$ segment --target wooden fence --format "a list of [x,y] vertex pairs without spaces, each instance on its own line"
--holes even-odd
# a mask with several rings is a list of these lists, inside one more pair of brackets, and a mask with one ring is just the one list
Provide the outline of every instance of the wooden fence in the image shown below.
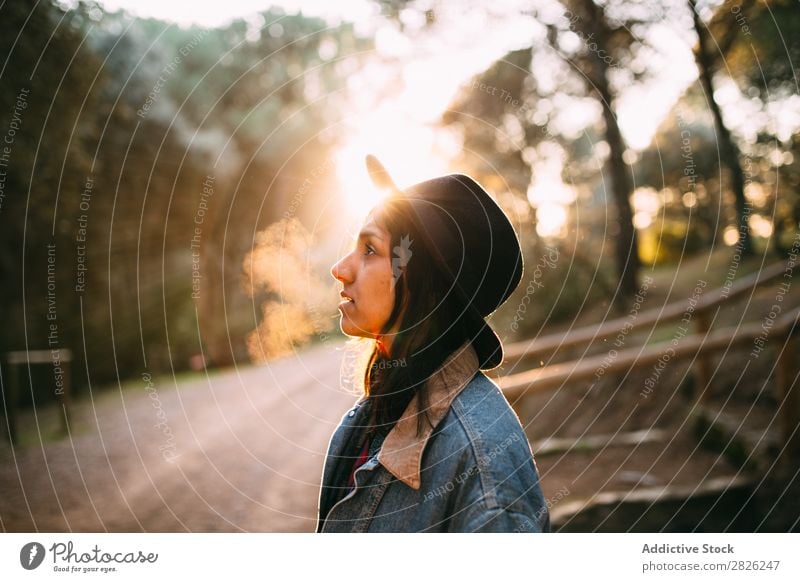
[[[54,359],[52,350],[34,350],[9,352],[5,354],[6,365],[5,370],[5,382],[1,377],[2,387],[0,394],[1,405],[0,416],[4,417],[5,430],[3,431],[12,445],[18,444],[18,430],[17,409],[19,405],[20,389],[20,381],[19,370],[21,366],[26,366],[30,375],[30,367],[36,364],[54,367],[54,376],[57,375],[60,386],[56,387],[54,394],[62,409],[61,426],[65,433],[69,431],[70,423],[70,405],[71,401],[70,370],[72,355],[70,350],[62,348],[58,352],[57,360]],[[61,369],[56,370],[55,366]]]
[[[682,337],[676,346],[670,341],[652,345],[618,350],[612,359],[605,353],[510,374],[498,379],[498,383],[508,399],[513,402],[525,396],[570,385],[599,376],[631,369],[651,366],[668,353],[670,361],[694,358],[696,383],[695,406],[706,406],[711,378],[710,355],[754,342],[763,335],[764,324],[760,322],[710,331],[710,311],[782,276],[786,271],[785,263],[778,263],[737,281],[727,289],[719,288],[704,292],[692,309],[695,333]],[[554,353],[561,349],[587,346],[593,342],[638,329],[646,328],[682,318],[687,310],[686,301],[679,301],[658,309],[638,313],[635,320],[623,317],[601,324],[512,344],[506,348],[506,362],[515,364]],[[783,452],[789,457],[800,453],[800,390],[796,388],[798,371],[797,336],[800,332],[800,306],[773,319],[768,330],[770,341],[782,344],[778,357],[776,378],[782,398],[780,406]]]

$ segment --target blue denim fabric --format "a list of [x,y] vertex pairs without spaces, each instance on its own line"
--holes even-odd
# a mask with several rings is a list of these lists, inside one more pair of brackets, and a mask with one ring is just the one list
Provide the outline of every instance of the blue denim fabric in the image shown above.
[[424,447],[419,475],[421,479],[417,490],[387,470],[377,458],[384,439],[371,442],[368,460],[355,471],[355,488],[338,501],[336,475],[344,475],[351,465],[341,458],[348,445],[360,435],[358,426],[366,423],[370,401],[363,397],[342,418],[330,441],[324,468],[316,532],[550,532],[549,511],[539,483],[538,472],[529,443],[518,418],[498,387],[480,371],[476,372],[452,401],[448,410],[431,434]]

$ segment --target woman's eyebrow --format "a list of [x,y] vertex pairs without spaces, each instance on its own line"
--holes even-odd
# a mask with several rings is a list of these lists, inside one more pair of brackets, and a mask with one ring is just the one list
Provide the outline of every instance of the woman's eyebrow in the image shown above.
[[364,238],[371,237],[376,239],[380,241],[384,241],[384,238],[378,231],[366,228],[360,231],[359,236],[358,235],[359,240]]

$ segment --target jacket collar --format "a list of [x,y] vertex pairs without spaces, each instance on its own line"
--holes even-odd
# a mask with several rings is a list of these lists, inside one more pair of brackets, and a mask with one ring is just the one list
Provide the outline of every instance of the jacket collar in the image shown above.
[[389,472],[409,486],[418,491],[421,485],[421,460],[426,445],[435,428],[447,414],[453,401],[466,386],[478,370],[478,357],[470,342],[466,342],[448,357],[445,361],[427,381],[429,407],[427,411],[430,424],[426,422],[424,431],[418,437],[416,433],[417,426],[418,396],[414,396],[401,417],[385,438],[377,459]]

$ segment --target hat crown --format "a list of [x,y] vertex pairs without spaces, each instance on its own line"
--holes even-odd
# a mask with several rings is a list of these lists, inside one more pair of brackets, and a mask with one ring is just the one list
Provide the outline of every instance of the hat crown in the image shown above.
[[439,257],[447,267],[454,282],[458,284],[468,300],[472,302],[482,317],[486,317],[504,303],[518,285],[522,275],[523,260],[519,241],[508,217],[480,184],[469,176],[462,174],[451,174],[422,182],[406,189],[405,194],[412,201],[421,225],[429,237],[431,246],[438,251]]

